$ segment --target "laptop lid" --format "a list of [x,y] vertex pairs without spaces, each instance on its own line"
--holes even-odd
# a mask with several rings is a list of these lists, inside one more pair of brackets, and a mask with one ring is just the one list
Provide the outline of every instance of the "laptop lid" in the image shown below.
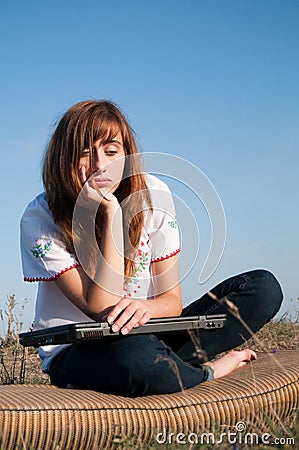
[[[24,346],[32,346],[36,347],[46,345],[54,345],[80,342],[89,340],[111,338],[120,338],[124,337],[120,331],[113,332],[110,325],[106,322],[85,322],[83,323],[75,323],[69,324],[27,332],[20,333],[19,338],[20,343]],[[147,323],[140,327],[132,329],[128,335],[137,334],[151,334],[184,332],[199,329],[212,330],[221,328],[225,325],[226,319],[226,314],[209,315],[186,317],[158,318],[150,319]]]

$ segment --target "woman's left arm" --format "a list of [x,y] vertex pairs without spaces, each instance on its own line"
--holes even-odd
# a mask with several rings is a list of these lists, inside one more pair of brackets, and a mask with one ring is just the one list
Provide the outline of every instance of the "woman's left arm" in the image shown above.
[[151,300],[147,300],[151,309],[152,317],[167,317],[180,316],[182,309],[182,301],[180,285],[180,279],[178,259],[178,254],[162,261],[152,262],[152,271],[155,293],[155,299]]
[[182,302],[180,286],[180,279],[178,263],[178,256],[176,255],[168,259],[161,261],[152,263],[152,271],[155,293],[155,298],[146,300],[137,300],[126,297],[122,298],[109,312],[107,319],[109,323],[113,323],[112,329],[115,331],[121,330],[122,334],[126,334],[134,327],[138,327],[144,324],[151,318],[180,316],[182,309]]

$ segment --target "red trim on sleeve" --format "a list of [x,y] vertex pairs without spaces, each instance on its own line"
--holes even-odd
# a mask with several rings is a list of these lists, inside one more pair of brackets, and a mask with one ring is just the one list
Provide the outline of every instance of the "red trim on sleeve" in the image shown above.
[[57,279],[63,274],[72,269],[81,266],[79,265],[81,264],[77,263],[59,272],[55,275],[51,277],[47,278],[48,277],[37,277],[33,278],[29,277],[24,277],[24,281],[27,282],[36,282],[40,281],[49,282],[54,281]]
[[152,262],[158,262],[169,259],[170,257],[174,256],[180,252],[180,249],[176,249],[178,250],[174,251],[167,255],[162,257],[157,258],[153,260],[150,261]]

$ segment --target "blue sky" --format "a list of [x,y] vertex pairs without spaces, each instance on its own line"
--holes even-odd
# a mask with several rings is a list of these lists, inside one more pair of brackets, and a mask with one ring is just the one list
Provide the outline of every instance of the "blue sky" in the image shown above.
[[222,200],[227,222],[227,238],[224,254],[214,275],[203,285],[198,284],[197,279],[211,240],[207,213],[191,191],[169,181],[177,196],[181,196],[196,217],[201,236],[199,256],[192,270],[183,283],[184,305],[224,278],[241,271],[262,266],[274,272],[282,284],[285,295],[285,301],[282,311],[292,311],[291,297],[296,300],[299,295],[298,276],[299,221],[298,204],[299,180],[298,124],[299,84],[299,3],[293,0],[221,0],[157,1],[132,0],[120,1],[78,0],[43,2],[18,0],[1,5],[1,71],[0,75],[1,103],[0,113],[1,127],[0,141],[2,170],[0,195],[2,208],[1,233],[1,247],[3,256],[1,263],[0,309],[4,307],[7,295],[15,293],[20,304],[27,298],[25,322],[32,319],[36,286],[23,283],[19,253],[19,220],[27,203],[42,190],[40,171],[42,154],[56,121],[69,106],[81,100],[92,98],[107,98],[116,102],[127,114],[143,151],[169,153],[185,159],[196,166],[210,179]]

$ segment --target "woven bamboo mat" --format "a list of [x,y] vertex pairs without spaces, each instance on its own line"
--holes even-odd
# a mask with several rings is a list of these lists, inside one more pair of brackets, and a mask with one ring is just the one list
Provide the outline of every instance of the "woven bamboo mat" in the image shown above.
[[48,385],[14,385],[0,386],[0,448],[7,450],[25,449],[62,450],[91,450],[116,447],[118,435],[134,436],[144,443],[154,440],[157,433],[198,433],[218,429],[224,426],[232,427],[241,421],[245,423],[248,430],[258,428],[261,432],[267,417],[275,424],[291,415],[299,406],[299,351],[280,351],[275,354],[259,354],[257,360],[223,378],[202,384],[182,392],[169,395],[155,395],[133,399],[91,391],[59,389]]

